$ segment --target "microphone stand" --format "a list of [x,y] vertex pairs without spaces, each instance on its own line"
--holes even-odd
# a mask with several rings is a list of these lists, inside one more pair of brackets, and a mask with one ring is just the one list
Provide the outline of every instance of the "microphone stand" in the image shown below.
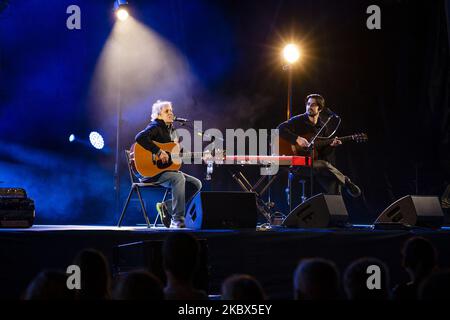
[[313,183],[314,175],[314,165],[315,149],[314,147],[315,141],[324,130],[324,129],[330,121],[336,115],[330,115],[324,124],[317,133],[311,140],[307,148],[308,153],[310,153],[310,163],[311,167],[310,172],[310,181],[311,179],[310,186],[310,192],[312,198],[314,191]]
[[[195,134],[199,134],[203,137],[211,138],[210,139],[213,145],[213,152],[215,153],[215,142],[217,138],[220,141],[224,142],[224,139],[220,137],[212,136],[208,134],[204,133],[206,132],[202,130],[200,130],[194,126],[191,125],[187,122],[180,122],[180,126],[186,126],[194,130]],[[213,167],[214,161],[206,161],[207,165],[206,176],[205,180],[209,181],[210,180],[213,173]],[[213,156],[215,156],[215,154],[211,154]]]

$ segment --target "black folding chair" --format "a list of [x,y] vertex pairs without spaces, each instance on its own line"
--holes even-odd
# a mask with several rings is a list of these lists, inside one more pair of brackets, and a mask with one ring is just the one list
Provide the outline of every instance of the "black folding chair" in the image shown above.
[[[140,188],[165,189],[164,196],[162,200],[163,203],[166,199],[170,189],[164,187],[156,183],[146,182],[140,182],[134,174],[132,170],[132,164],[130,158],[130,151],[125,149],[125,153],[131,182],[131,187],[126,201],[120,216],[117,226],[120,228],[126,211],[128,207],[132,194],[136,191],[141,206],[144,218],[148,228],[152,227],[151,226],[141,195]],[[159,214],[156,214],[156,218],[152,226],[155,227],[158,220]]]

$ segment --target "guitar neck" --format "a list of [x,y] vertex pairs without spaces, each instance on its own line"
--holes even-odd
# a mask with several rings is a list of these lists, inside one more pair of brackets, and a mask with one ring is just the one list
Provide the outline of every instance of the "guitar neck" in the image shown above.
[[[320,139],[316,140],[315,145],[318,147],[322,147],[327,146],[331,144],[335,138],[331,138],[329,139]],[[354,140],[354,138],[351,134],[350,136],[339,137],[335,137],[338,139],[343,142]]]
[[[352,136],[346,136],[342,137],[338,137],[336,138],[343,142],[348,141],[354,140],[354,137]],[[330,141],[333,141],[333,139],[330,139]]]
[[181,152],[181,157],[184,158],[203,158],[204,156],[204,152],[189,152],[185,153]]

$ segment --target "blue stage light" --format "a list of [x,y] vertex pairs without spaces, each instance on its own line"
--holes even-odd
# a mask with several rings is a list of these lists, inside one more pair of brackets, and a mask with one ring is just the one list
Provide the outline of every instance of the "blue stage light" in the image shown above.
[[127,9],[128,7],[128,2],[125,0],[116,0],[114,3],[114,8],[116,15],[116,16],[119,20],[124,21],[128,18],[129,14]]
[[75,139],[75,135],[73,134],[72,133],[69,137],[69,142],[73,142]]
[[94,131],[89,134],[89,138],[90,142],[94,148],[99,149],[103,149],[104,145],[104,140],[102,136],[97,132]]

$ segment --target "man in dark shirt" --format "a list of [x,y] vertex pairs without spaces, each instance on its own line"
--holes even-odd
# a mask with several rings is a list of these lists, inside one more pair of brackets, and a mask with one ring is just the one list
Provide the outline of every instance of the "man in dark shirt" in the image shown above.
[[[171,214],[171,219],[170,228],[185,228],[185,209],[186,201],[185,190],[186,182],[191,183],[195,187],[195,192],[189,200],[198,192],[201,190],[202,184],[200,180],[192,176],[186,174],[180,171],[166,171],[156,176],[151,178],[139,176],[139,179],[143,182],[151,182],[156,183],[171,189],[173,198],[165,203],[157,203],[157,210],[166,226],[169,227],[168,218]],[[166,164],[169,160],[169,155],[158,147],[153,141],[163,143],[174,142],[178,142],[178,138],[176,132],[173,127],[174,116],[171,101],[158,101],[153,105],[151,117],[152,121],[144,130],[138,133],[135,139],[142,147],[157,155]]]
[[[293,117],[287,121],[282,123],[278,126],[280,138],[287,140],[290,144],[299,146],[302,148],[309,148],[309,139],[313,138],[323,126],[324,122],[319,117],[325,106],[325,100],[321,95],[315,94],[310,94],[305,98],[306,108],[306,112],[302,114]],[[362,191],[346,176],[331,164],[334,160],[334,148],[342,144],[340,140],[335,138],[329,146],[324,146],[316,149],[318,159],[314,161],[314,175],[320,184],[328,194],[340,194],[342,185],[352,197],[359,197]],[[322,132],[321,137],[327,136],[327,127]]]

